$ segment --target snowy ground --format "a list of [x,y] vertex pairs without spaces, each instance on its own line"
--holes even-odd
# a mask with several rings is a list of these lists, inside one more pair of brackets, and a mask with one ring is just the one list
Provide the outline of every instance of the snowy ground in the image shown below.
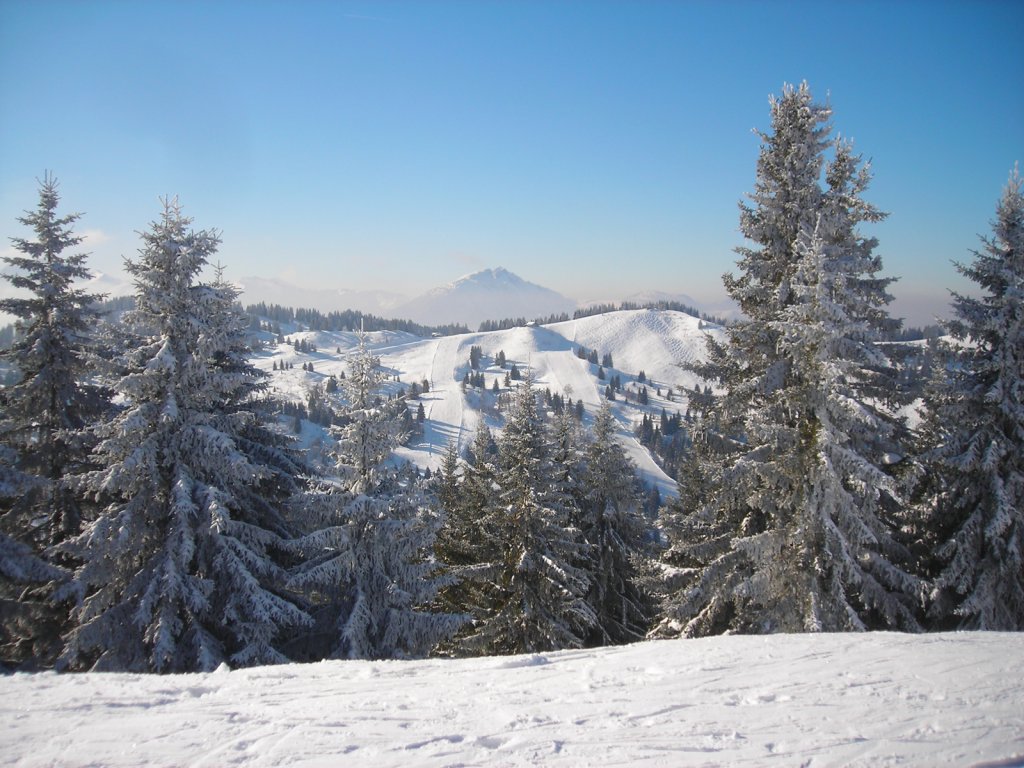
[[509,766],[543,765],[758,766],[1024,766],[1024,634],[972,633],[916,636],[880,633],[864,635],[798,635],[653,642],[606,650],[571,651],[532,656],[410,662],[330,662],[175,676],[21,674],[0,679],[0,763],[25,766]]

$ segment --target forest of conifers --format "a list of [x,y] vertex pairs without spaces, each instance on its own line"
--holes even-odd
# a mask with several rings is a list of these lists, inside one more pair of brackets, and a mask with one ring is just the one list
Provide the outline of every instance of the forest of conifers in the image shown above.
[[[815,102],[806,83],[771,100],[771,128],[763,133],[754,187],[741,207],[742,248],[724,286],[743,314],[692,368],[709,386],[690,392],[687,449],[678,460],[679,496],[648,516],[607,405],[590,415],[587,429],[570,409],[554,415],[542,408],[529,370],[515,388],[497,434],[481,426],[468,453],[450,447],[441,470],[426,478],[388,464],[408,422],[406,401],[380,397],[383,374],[370,346],[360,345],[336,394],[331,467],[315,467],[295,447],[246,341],[250,322],[225,279],[200,280],[221,242],[214,230],[198,230],[170,199],[125,266],[136,287],[132,308],[113,321],[101,319],[95,297],[79,287],[90,275],[74,229],[78,214],[58,215],[58,181],[48,174],[40,183],[38,206],[19,220],[32,234],[15,240],[3,276],[18,293],[0,301],[0,311],[16,317],[15,336],[0,358],[12,375],[0,390],[0,663],[6,669],[115,670],[173,672],[323,659],[505,654],[724,633],[1024,628],[1024,189],[1015,170],[996,205],[991,230],[958,269],[977,287],[973,295],[956,295],[928,380],[908,383],[895,335],[877,242],[861,229],[885,217],[864,197],[872,175],[850,142],[833,137],[831,109]],[[910,425],[900,414],[913,401],[920,418]]]

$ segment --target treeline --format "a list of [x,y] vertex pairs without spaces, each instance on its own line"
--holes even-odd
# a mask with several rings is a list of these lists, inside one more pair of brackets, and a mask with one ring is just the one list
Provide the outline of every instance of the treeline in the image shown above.
[[300,324],[313,331],[352,332],[363,330],[367,332],[384,331],[404,332],[423,337],[434,335],[452,335],[470,332],[466,326],[452,324],[437,326],[425,326],[408,320],[380,318],[374,315],[353,310],[335,311],[324,313],[314,309],[293,308],[262,302],[246,305],[245,311],[254,319],[264,318],[277,324]]
[[546,316],[529,319],[522,317],[483,321],[478,328],[479,332],[498,331],[531,325],[546,325],[619,311],[645,309],[669,310],[682,312],[702,320],[724,326],[727,321],[700,311],[694,308],[678,302],[666,301],[639,303],[623,301],[617,304],[613,303],[596,304],[575,310],[571,317],[568,313],[556,313]]
[[570,320],[568,313],[556,313],[543,317],[534,318],[529,320],[525,317],[509,318],[498,320],[486,320],[479,325],[478,332],[489,332],[507,330],[512,328],[523,327],[530,325],[546,325]]
[[634,302],[625,301],[617,303],[601,303],[578,309],[573,313],[573,318],[577,319],[620,311],[648,309],[672,311],[677,311],[713,324],[724,326],[728,323],[726,319],[702,312],[696,308],[677,301],[659,301],[638,303]]

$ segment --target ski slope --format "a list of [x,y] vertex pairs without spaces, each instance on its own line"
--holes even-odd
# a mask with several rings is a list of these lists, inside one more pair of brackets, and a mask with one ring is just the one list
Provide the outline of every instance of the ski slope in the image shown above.
[[[637,375],[644,370],[650,401],[646,407],[620,396],[613,409],[619,424],[618,438],[646,485],[657,487],[663,497],[677,495],[675,483],[661,470],[632,434],[645,412],[654,416],[686,409],[686,403],[678,393],[670,401],[669,388],[692,387],[701,382],[679,364],[701,361],[706,356],[705,334],[721,335],[721,329],[680,312],[652,310],[620,311],[546,326],[519,327],[501,331],[425,339],[402,333],[380,332],[367,334],[367,341],[392,379],[385,390],[391,394],[426,379],[430,390],[420,398],[426,418],[424,433],[397,452],[397,459],[437,470],[449,443],[467,448],[481,418],[497,433],[503,424],[491,386],[496,379],[504,390],[504,376],[514,363],[521,371],[531,370],[536,387],[584,402],[588,421],[604,401],[604,388],[614,375],[620,376],[627,390],[638,391]],[[318,347],[317,353],[299,353],[289,344],[277,345],[256,355],[255,364],[271,373],[271,384],[276,394],[304,403],[310,388],[346,371],[348,358],[358,345],[358,334],[296,331],[286,334],[291,341],[303,340]],[[470,351],[473,346],[481,347],[486,391],[463,390],[462,380],[470,370]],[[598,379],[598,367],[576,356],[580,346],[613,356],[614,367],[604,371],[605,380]],[[498,368],[493,361],[500,350],[507,357],[507,369]],[[273,372],[273,366],[291,361],[293,369]],[[302,363],[313,363],[313,372],[301,370]],[[303,436],[307,441],[315,439],[315,430]]]
[[743,636],[648,642],[608,649],[460,660],[326,662],[185,675],[73,674],[19,674],[0,678],[0,764],[25,767],[282,766],[418,767],[423,766],[914,766],[1024,766],[1024,692],[1019,675],[1024,658],[1024,634],[978,633],[926,635],[866,634]]

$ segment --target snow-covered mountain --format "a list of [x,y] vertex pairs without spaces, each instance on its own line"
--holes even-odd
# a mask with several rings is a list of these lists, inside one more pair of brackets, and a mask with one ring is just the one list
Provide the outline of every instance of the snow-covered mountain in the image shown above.
[[314,309],[324,313],[347,310],[353,310],[384,317],[398,317],[394,308],[407,300],[407,296],[383,291],[360,291],[340,289],[315,289],[299,287],[278,278],[246,277],[236,282],[243,292],[240,300],[244,306],[258,303],[275,304],[290,308]]
[[[703,360],[706,354],[705,334],[720,335],[723,330],[681,312],[650,310],[619,311],[550,325],[426,339],[402,333],[380,332],[369,334],[368,340],[390,376],[389,395],[426,379],[430,391],[420,398],[426,417],[423,434],[398,450],[397,459],[437,470],[449,441],[467,449],[480,419],[486,419],[491,429],[500,430],[502,422],[495,409],[494,381],[505,393],[504,376],[514,363],[520,370],[531,368],[537,387],[583,402],[589,419],[605,399],[604,390],[612,376],[619,376],[625,388],[612,406],[619,423],[619,439],[647,485],[657,487],[662,496],[675,496],[676,486],[633,435],[644,414],[657,416],[663,408],[670,414],[687,407],[677,392],[671,396],[668,389],[698,384],[695,375],[681,369],[678,364]],[[305,340],[317,353],[301,353],[288,343],[277,345],[269,334],[264,334],[267,345],[256,355],[255,365],[271,374],[271,385],[278,395],[304,404],[312,387],[347,370],[347,359],[358,342],[355,333],[299,331],[286,334],[291,341]],[[483,357],[481,367],[487,390],[463,389],[462,381],[470,369],[470,349],[479,346]],[[612,356],[613,366],[603,369],[576,355],[580,347]],[[508,369],[499,368],[495,361],[498,351],[505,352]],[[642,406],[636,398],[642,385],[649,401]],[[309,443],[319,438],[312,429],[305,437]],[[314,371],[303,370],[303,363],[312,363]]]
[[741,766],[1024,766],[1020,673],[1024,636],[1020,633],[962,632],[922,635],[871,633],[734,636],[636,643],[632,645],[520,656],[412,661],[329,661],[183,675],[21,673],[0,678],[0,763],[21,766],[401,766]]
[[563,313],[573,313],[577,302],[555,291],[527,281],[503,268],[485,269],[465,276],[447,285],[439,287],[395,308],[396,316],[428,325],[436,325],[462,323],[472,329],[478,328],[482,321],[522,317],[529,319]]

